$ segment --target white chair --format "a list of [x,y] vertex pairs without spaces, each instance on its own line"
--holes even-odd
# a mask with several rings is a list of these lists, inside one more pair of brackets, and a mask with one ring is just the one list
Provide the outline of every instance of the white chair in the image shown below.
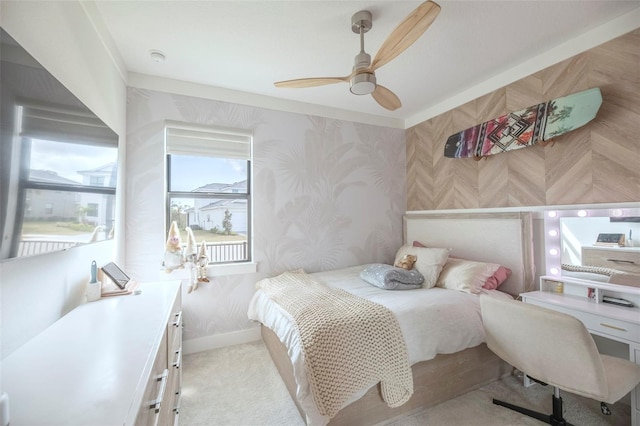
[[541,413],[494,399],[493,403],[522,413],[551,425],[569,425],[563,417],[562,400],[559,393],[559,389],[575,394],[612,404],[619,400],[634,388],[640,381],[640,366],[624,359],[599,354],[593,339],[584,325],[576,318],[563,313],[513,300],[504,300],[483,295],[480,301],[488,348],[499,357],[511,365],[529,376],[554,387],[554,393],[552,397],[553,411],[550,415]]

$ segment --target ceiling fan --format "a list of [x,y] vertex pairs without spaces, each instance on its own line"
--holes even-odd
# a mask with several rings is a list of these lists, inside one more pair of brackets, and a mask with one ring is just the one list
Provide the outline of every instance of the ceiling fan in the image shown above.
[[342,82],[349,83],[351,92],[357,95],[371,94],[378,104],[391,111],[398,109],[401,105],[400,99],[390,90],[376,82],[375,71],[383,65],[389,62],[408,48],[422,35],[435,19],[440,11],[440,6],[432,1],[425,1],[413,11],[397,26],[383,43],[372,62],[371,56],[364,51],[364,34],[372,28],[372,15],[370,11],[364,10],[355,13],[352,17],[352,31],[360,35],[360,52],[355,58],[355,63],[350,75],[342,77],[328,77],[306,78],[282,81],[274,83],[276,87],[285,88],[303,88],[319,86]]

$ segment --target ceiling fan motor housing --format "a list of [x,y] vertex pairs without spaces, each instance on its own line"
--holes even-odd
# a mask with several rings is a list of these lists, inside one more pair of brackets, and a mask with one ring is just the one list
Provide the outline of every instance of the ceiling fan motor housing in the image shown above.
[[357,74],[350,79],[350,89],[351,93],[358,95],[364,95],[372,93],[376,87],[376,76],[372,73],[361,73]]
[[356,71],[367,68],[370,66],[371,62],[371,56],[367,53],[363,51],[359,53],[359,54],[355,56],[353,71]]

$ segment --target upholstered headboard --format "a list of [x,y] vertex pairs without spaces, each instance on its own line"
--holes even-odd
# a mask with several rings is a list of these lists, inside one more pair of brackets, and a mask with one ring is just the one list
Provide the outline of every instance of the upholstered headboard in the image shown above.
[[533,234],[531,213],[524,212],[506,213],[432,213],[408,213],[404,215],[404,239],[406,244],[411,244],[416,240],[429,247],[438,247],[449,248],[452,256],[473,260],[502,264],[512,270],[512,275],[500,286],[501,290],[516,297],[521,293],[534,290],[536,286],[534,282],[535,272],[533,257]]

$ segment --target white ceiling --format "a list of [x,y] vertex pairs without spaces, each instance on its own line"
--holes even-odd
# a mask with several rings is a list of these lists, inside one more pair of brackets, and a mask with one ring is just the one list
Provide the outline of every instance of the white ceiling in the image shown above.
[[[308,77],[343,76],[350,74],[355,54],[359,53],[359,36],[351,31],[351,15],[365,8],[373,13],[373,27],[365,36],[365,49],[373,57],[384,40],[402,19],[422,2],[416,1],[95,1],[94,17],[108,32],[128,72],[173,79],[272,98],[294,110],[298,102],[380,118],[381,122],[391,119],[403,123],[420,122],[456,97],[511,70],[527,75],[540,69],[543,61],[532,60],[553,52],[559,57],[567,53],[567,41],[579,39],[594,44],[594,39],[611,37],[621,26],[640,27],[640,1],[587,0],[577,1],[472,1],[440,0],[441,14],[420,39],[402,54],[376,72],[377,81],[398,95],[404,106],[393,112],[383,109],[369,96],[352,95],[346,83],[303,89],[274,88],[274,81]],[[148,54],[152,48],[167,54],[164,63],[153,62]],[[493,89],[509,83],[502,81]]]

